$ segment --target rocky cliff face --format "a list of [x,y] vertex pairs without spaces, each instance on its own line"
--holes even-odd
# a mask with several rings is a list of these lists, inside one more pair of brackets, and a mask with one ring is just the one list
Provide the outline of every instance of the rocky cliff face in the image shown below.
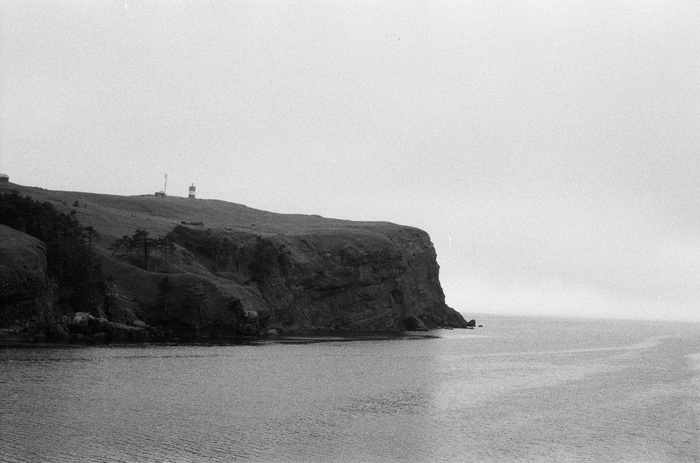
[[44,243],[32,237],[7,226],[0,225],[0,327],[14,331],[33,330],[41,323],[43,317],[49,310],[51,302],[51,290],[46,271],[46,249]]
[[297,327],[316,327],[358,330],[404,330],[408,324],[419,322],[414,327],[461,326],[464,321],[460,315],[445,305],[444,296],[439,281],[439,271],[433,246],[427,234],[417,229],[405,227],[384,225],[373,228],[358,228],[349,233],[344,230],[329,230],[323,233],[271,237],[267,238],[278,251],[274,263],[258,284],[263,299],[267,302],[273,324]]
[[[259,235],[218,230],[200,230],[178,226],[170,236],[195,258],[186,260],[205,264],[199,270],[200,277],[207,280],[208,298],[230,301],[223,306],[239,307],[242,314],[254,314],[266,326],[289,331],[312,329],[357,330],[398,330],[442,327],[466,327],[466,323],[460,314],[447,306],[439,281],[439,270],[434,249],[428,235],[421,230],[390,224],[374,224],[343,228],[319,230],[309,233]],[[208,316],[221,317],[205,310],[201,313],[204,320]],[[213,324],[220,325],[227,322],[218,318]],[[206,278],[208,272],[213,278]]]

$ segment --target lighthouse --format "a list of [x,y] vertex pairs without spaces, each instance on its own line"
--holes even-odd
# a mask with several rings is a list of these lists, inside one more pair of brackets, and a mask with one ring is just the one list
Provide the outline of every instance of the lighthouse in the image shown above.
[[195,199],[195,191],[196,189],[194,184],[193,184],[189,187],[189,191],[188,198],[193,199]]

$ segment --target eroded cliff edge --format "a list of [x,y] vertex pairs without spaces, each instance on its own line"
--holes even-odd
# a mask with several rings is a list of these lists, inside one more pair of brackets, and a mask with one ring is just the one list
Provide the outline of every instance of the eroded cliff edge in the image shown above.
[[[398,330],[445,327],[467,327],[463,316],[445,304],[435,250],[427,233],[416,228],[381,222],[354,222],[313,216],[274,214],[220,201],[204,200],[191,201],[183,198],[123,197],[16,187],[18,191],[53,205],[58,210],[70,214],[97,234],[89,240],[99,258],[104,285],[92,306],[78,308],[46,300],[38,310],[51,313],[45,318],[61,325],[57,332],[78,331],[76,313],[87,312],[96,320],[89,322],[111,336],[133,326],[155,338],[194,336],[212,338],[269,332],[293,332],[315,330]],[[21,314],[7,312],[9,298],[0,298],[0,310],[21,325]],[[17,272],[5,268],[0,276],[6,284]],[[42,244],[29,240],[27,246],[40,249]]]
[[[227,292],[246,311],[254,311],[270,326],[287,330],[322,329],[357,330],[405,330],[423,326],[430,328],[443,326],[464,327],[466,323],[460,314],[447,306],[439,280],[439,271],[435,251],[427,233],[415,228],[382,223],[351,228],[317,230],[312,233],[257,235],[216,230],[199,230],[177,227],[169,236],[186,250],[196,255],[200,243],[207,237],[214,243],[226,243],[208,264],[215,281],[225,280],[230,286]],[[196,261],[206,263],[202,254]],[[226,248],[234,250],[227,254]]]

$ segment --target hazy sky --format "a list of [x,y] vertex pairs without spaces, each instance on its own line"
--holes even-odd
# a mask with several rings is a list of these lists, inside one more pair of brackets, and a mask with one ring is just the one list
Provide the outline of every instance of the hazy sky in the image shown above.
[[383,220],[420,227],[430,233],[437,250],[447,303],[467,315],[479,312],[651,317],[700,320],[700,2],[693,1],[262,1],[0,1],[0,169],[16,183],[53,189],[132,195],[162,190],[164,173],[168,174],[168,194],[186,196],[189,184],[196,183],[198,197],[221,199],[275,212],[313,214],[355,220]]

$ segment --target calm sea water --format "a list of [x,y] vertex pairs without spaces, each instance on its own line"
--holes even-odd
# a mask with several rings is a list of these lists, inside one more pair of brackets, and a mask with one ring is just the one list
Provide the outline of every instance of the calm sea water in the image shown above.
[[214,346],[0,347],[0,462],[303,462],[358,462],[362,461],[467,462],[700,462],[700,329],[695,325],[664,323],[490,317],[480,318],[485,328],[430,332],[430,336],[325,340],[321,342],[264,342],[254,345]]

